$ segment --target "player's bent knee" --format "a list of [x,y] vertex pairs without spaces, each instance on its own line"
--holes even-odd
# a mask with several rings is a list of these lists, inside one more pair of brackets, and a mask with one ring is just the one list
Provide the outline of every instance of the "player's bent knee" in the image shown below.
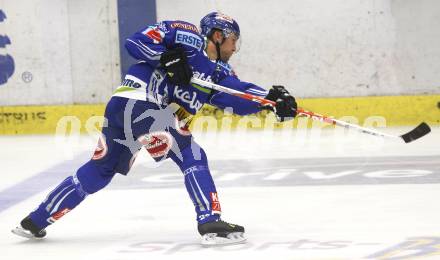
[[193,143],[181,151],[181,159],[177,156],[172,157],[173,161],[177,164],[182,171],[183,171],[195,165],[207,165],[207,157],[205,152],[200,146],[193,142]]
[[204,149],[197,144],[195,143],[193,143],[183,150],[184,156],[187,160],[188,159],[203,161],[207,161],[207,157],[205,152]]
[[92,194],[102,189],[110,183],[115,173],[107,173],[101,166],[97,164],[93,161],[89,161],[81,167],[78,170],[74,178],[74,179],[78,181],[78,185],[80,185],[82,190],[87,194]]

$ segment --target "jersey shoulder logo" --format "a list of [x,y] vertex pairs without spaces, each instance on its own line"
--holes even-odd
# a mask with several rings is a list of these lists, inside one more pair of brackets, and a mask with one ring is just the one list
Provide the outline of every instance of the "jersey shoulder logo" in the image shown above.
[[176,21],[171,23],[170,27],[174,29],[183,29],[195,32],[195,33],[199,33],[199,32],[196,26],[190,23],[185,22],[181,21]]
[[196,34],[190,32],[182,31],[178,30],[177,32],[176,30],[176,36],[175,41],[176,43],[180,43],[194,48],[200,51],[203,45],[203,42],[200,36]]

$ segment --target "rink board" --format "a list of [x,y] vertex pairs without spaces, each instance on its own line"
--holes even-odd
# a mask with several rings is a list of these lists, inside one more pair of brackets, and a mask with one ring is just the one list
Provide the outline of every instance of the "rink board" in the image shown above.
[[[324,98],[298,99],[298,103],[304,108],[319,113],[332,116],[368,127],[376,126],[376,122],[380,126],[412,126],[424,121],[432,125],[440,125],[440,95],[429,95],[425,96],[392,96],[370,97],[335,98],[328,99]],[[10,106],[0,107],[0,134],[5,135],[28,134],[53,134],[57,132],[68,133],[78,131],[82,133],[89,133],[96,130],[102,122],[105,105],[101,104],[88,105],[32,106]],[[301,120],[290,121],[282,124],[276,123],[273,115],[264,112],[249,116],[242,117],[229,114],[225,115],[223,111],[209,106],[205,106],[193,122],[192,126],[193,130],[227,130],[241,128],[252,128],[256,129],[272,127],[277,128],[301,128],[315,126],[323,127],[323,125]]]

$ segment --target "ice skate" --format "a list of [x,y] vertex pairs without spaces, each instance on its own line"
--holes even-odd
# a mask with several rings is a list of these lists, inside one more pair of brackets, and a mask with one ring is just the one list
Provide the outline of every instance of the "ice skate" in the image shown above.
[[18,226],[10,231],[15,234],[26,238],[35,239],[41,239],[46,236],[46,231],[43,229],[38,228],[32,221],[29,216],[28,216],[21,221],[19,226]]
[[207,246],[222,245],[243,243],[246,239],[244,236],[244,227],[237,225],[228,223],[219,219],[218,221],[201,224],[198,225],[198,230],[202,237],[202,242],[201,240],[202,245]]

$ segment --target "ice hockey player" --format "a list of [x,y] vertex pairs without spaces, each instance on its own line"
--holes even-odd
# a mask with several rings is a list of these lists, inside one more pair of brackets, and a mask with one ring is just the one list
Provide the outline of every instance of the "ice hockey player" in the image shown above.
[[[50,192],[46,198],[37,208],[24,218],[12,233],[29,238],[43,238],[46,234],[45,228],[73,209],[88,196],[104,188],[117,172],[126,176],[138,152],[143,146],[157,162],[169,158],[175,162],[182,171],[186,188],[195,207],[198,230],[202,237],[202,244],[208,245],[238,243],[244,241],[244,227],[227,223],[221,219],[221,209],[215,185],[211,176],[205,152],[194,140],[188,128],[191,119],[205,103],[224,109],[229,108],[237,115],[245,115],[258,112],[262,109],[271,109],[280,121],[294,118],[296,114],[296,101],[283,86],[273,86],[269,91],[250,83],[240,81],[228,63],[232,54],[237,51],[240,34],[239,26],[235,20],[219,12],[212,12],[202,18],[199,29],[192,24],[184,21],[163,21],[140,30],[126,40],[125,46],[130,55],[140,61],[130,67],[123,81],[107,104],[105,113],[106,123],[94,154],[92,158]],[[190,82],[192,77],[210,81],[234,89],[260,96],[276,102],[276,107],[260,107],[257,103],[208,89]]]

